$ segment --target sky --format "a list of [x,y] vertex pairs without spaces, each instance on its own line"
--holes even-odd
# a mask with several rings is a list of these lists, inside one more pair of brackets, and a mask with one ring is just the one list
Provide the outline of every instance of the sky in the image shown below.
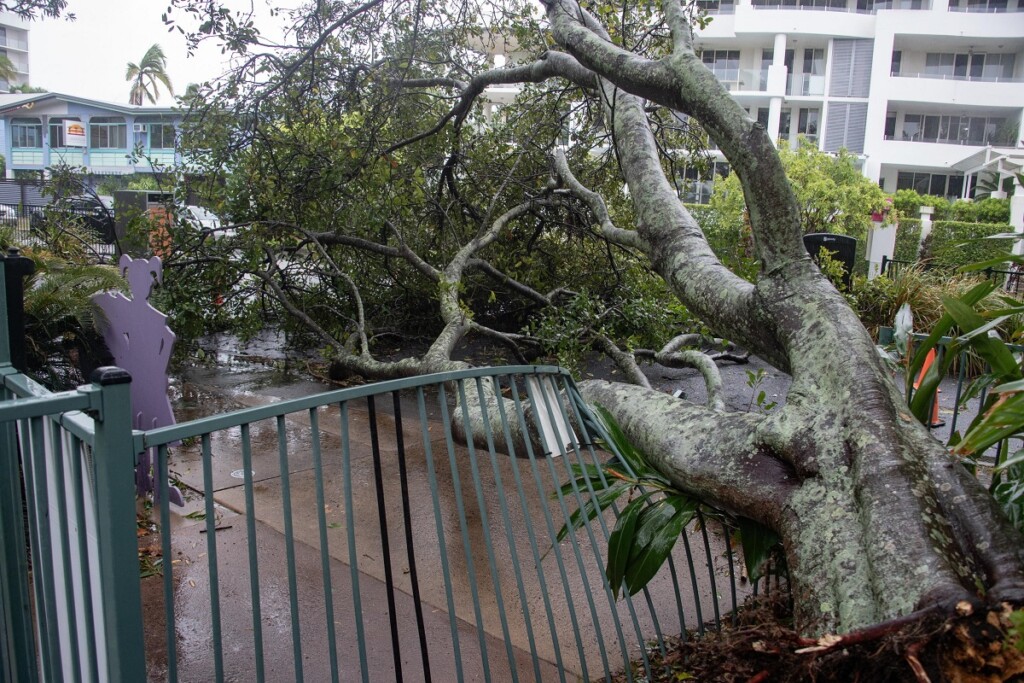
[[[153,43],[160,44],[167,58],[169,75],[176,93],[183,93],[188,84],[211,79],[223,72],[225,64],[219,48],[211,44],[202,46],[195,56],[188,57],[184,37],[176,30],[169,33],[160,16],[168,7],[169,0],[69,0],[68,9],[78,17],[74,22],[48,19],[29,23],[30,84],[47,90],[98,100],[127,103],[130,85],[124,78],[128,61],[138,63]],[[264,35],[280,39],[282,18],[270,19],[265,0],[223,0],[231,7],[241,10],[255,9],[258,25]],[[161,83],[159,105],[169,106],[175,103]],[[296,6],[299,0],[277,0],[276,5]]]

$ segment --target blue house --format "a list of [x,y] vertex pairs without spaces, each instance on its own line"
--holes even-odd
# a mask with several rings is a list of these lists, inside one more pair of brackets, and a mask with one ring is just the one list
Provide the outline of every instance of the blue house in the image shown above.
[[96,175],[123,175],[137,173],[151,173],[181,161],[174,146],[184,113],[175,107],[150,107],[111,103],[51,92],[50,93],[0,94],[0,117],[2,121],[1,150],[6,160],[6,176],[13,179],[15,171],[40,171],[62,164],[85,169],[86,173]]

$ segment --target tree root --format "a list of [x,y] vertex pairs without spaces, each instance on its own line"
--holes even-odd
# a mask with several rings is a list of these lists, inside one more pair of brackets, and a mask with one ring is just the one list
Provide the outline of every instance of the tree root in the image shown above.
[[847,681],[989,682],[1019,680],[1024,676],[1024,643],[1010,620],[1011,609],[1007,604],[969,612],[959,609],[950,614],[949,607],[925,609],[895,620],[847,634],[808,639],[785,627],[781,600],[777,597],[752,601],[739,613],[737,625],[700,636],[692,635],[671,644],[664,659],[652,662],[652,681],[678,681],[683,673],[702,681],[748,681],[818,682]]

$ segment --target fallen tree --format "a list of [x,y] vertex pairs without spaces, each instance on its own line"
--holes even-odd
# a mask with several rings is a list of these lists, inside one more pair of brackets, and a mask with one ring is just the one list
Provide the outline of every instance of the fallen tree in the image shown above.
[[[379,377],[454,369],[453,351],[466,334],[481,334],[499,341],[518,359],[541,342],[530,334],[482,324],[474,314],[471,287],[493,287],[545,311],[573,297],[568,284],[544,289],[512,273],[507,249],[495,254],[503,239],[568,247],[571,222],[588,215],[594,245],[646,261],[689,312],[713,331],[793,376],[785,405],[767,414],[731,413],[712,397],[706,405],[690,404],[646,387],[636,357],[697,365],[715,387],[715,367],[671,342],[658,351],[628,352],[597,323],[580,326],[579,335],[611,356],[636,384],[581,382],[585,397],[608,408],[628,435],[678,487],[721,508],[768,525],[783,538],[798,622],[804,633],[851,632],[926,610],[954,616],[956,604],[1019,604],[1024,598],[1024,542],[972,475],[914,419],[858,318],[803,250],[801,214],[770,139],[705,68],[691,46],[691,18],[680,0],[665,0],[658,15],[651,7],[584,8],[573,0],[545,0],[537,35],[514,26],[534,22],[528,7],[491,19],[515,36],[518,61],[496,69],[480,58],[496,32],[481,32],[458,11],[371,0],[364,4],[319,3],[298,18],[298,46],[286,53],[253,53],[214,98],[208,117],[231,106],[233,120],[251,124],[222,137],[235,156],[278,184],[291,183],[309,193],[274,218],[244,217],[247,258],[239,258],[237,241],[218,256],[209,243],[174,262],[230,268],[232,282],[272,298],[331,351],[334,363],[346,370]],[[501,168],[490,176],[473,176],[469,134],[488,136],[471,122],[489,87],[555,83],[559,95],[584,104],[629,191],[625,198],[608,182],[598,191],[575,171],[591,163],[596,138],[580,134],[581,151],[568,155],[552,150],[553,136],[534,135],[491,163]],[[713,253],[701,228],[679,201],[666,162],[666,111],[685,115],[718,144],[741,181],[761,271],[753,283],[737,276]],[[430,289],[442,323],[428,350],[416,357],[388,361],[375,358],[365,300],[415,281]],[[241,24],[211,13],[205,32],[254,43]],[[260,157],[253,149],[282,133],[314,144]],[[336,127],[344,155],[339,160],[312,120]],[[290,117],[295,107],[318,111],[301,134]],[[382,264],[376,290],[360,273],[373,258]],[[347,299],[328,315],[310,313],[332,296]],[[209,3],[174,2],[204,18]],[[317,264],[316,276],[296,276],[292,269]],[[387,177],[372,187],[361,183],[383,168]],[[328,174],[335,178],[335,195],[321,197]],[[414,188],[402,168],[421,170]],[[393,121],[417,124],[396,136]],[[550,168],[538,165],[537,151],[550,154]]]

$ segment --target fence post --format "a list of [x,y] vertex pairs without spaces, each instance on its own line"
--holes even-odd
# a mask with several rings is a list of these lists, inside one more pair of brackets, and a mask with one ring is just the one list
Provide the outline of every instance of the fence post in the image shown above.
[[881,262],[879,275],[886,276],[887,274],[887,268],[890,262],[889,257],[883,254]]
[[[35,640],[30,604],[27,550],[16,427],[11,421],[0,424],[0,681],[38,681]],[[6,260],[0,253],[0,382],[4,374],[14,372],[8,367],[2,367],[10,361],[10,347],[8,334]],[[0,384],[0,401],[8,396]]]
[[105,631],[102,635],[106,650],[108,679],[112,683],[132,683],[146,680],[145,656],[141,612],[141,592],[137,548],[135,486],[136,457],[131,426],[130,373],[117,367],[100,367],[91,376],[92,386],[85,390],[99,393],[95,418],[96,429],[93,456],[95,482],[99,565],[100,603],[104,617]]
[[8,361],[22,373],[26,372],[26,352],[24,305],[24,279],[35,271],[34,261],[20,255],[18,249],[11,247],[6,256],[0,253],[0,257],[5,263],[4,275],[6,312],[4,317],[6,332],[0,327],[0,333],[5,337],[0,343],[0,363]]

